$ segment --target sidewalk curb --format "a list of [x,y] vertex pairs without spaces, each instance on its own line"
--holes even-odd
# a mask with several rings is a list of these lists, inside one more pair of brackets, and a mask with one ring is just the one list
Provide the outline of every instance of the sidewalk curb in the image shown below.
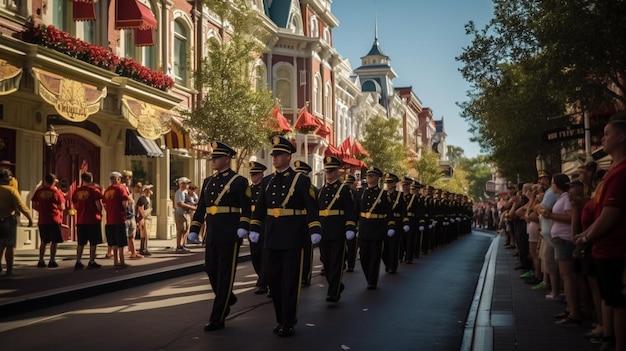
[[[193,262],[128,274],[118,277],[100,280],[87,283],[78,284],[34,294],[26,295],[0,304],[0,315],[4,318],[74,301],[112,292],[124,289],[132,288],[143,285],[186,275],[203,272],[204,268],[204,260],[198,260]],[[250,255],[245,255],[238,258],[238,263],[245,262],[250,260]]]
[[[494,287],[498,249],[498,245],[500,241],[500,236],[496,234],[485,256],[485,260],[478,280],[473,300],[468,315],[460,349],[462,351],[469,351],[473,350],[490,351],[494,349],[494,329],[491,323],[491,311]],[[493,234],[490,231],[485,233]]]

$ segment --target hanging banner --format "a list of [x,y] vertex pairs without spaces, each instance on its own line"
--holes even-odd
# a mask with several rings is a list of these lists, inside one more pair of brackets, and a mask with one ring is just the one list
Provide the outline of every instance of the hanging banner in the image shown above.
[[102,99],[107,96],[107,92],[106,87],[101,91],[92,86],[38,69],[33,67],[33,73],[36,81],[35,88],[37,94],[42,97],[45,101],[54,106],[57,112],[63,117],[72,122],[81,122],[85,120],[90,116],[100,111]]
[[171,129],[171,113],[145,102],[129,98],[122,98],[122,114],[137,131],[141,136],[147,139],[155,140],[161,137],[161,135],[168,133]]

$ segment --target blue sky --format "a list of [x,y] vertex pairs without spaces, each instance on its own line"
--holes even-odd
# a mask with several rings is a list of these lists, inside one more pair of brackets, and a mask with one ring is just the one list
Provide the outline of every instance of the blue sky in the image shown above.
[[391,64],[398,76],[393,82],[396,87],[411,86],[424,107],[430,107],[436,119],[444,118],[448,145],[455,145],[464,149],[466,157],[474,157],[480,154],[480,146],[469,141],[468,124],[460,115],[460,110],[455,102],[467,101],[466,92],[470,85],[464,80],[458,70],[462,65],[454,59],[462,53],[462,48],[471,44],[471,37],[465,35],[464,25],[472,19],[480,29],[493,17],[493,4],[491,0],[379,0],[375,5],[375,0],[333,0],[332,11],[341,24],[333,30],[334,46],[339,53],[350,60],[353,69],[360,66],[360,57],[365,55],[371,47],[374,39],[374,29],[375,17],[378,22],[378,37],[381,49],[391,60]]

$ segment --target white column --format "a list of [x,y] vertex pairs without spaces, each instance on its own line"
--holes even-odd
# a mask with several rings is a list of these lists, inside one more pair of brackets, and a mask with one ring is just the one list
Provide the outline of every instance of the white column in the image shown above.
[[175,237],[175,227],[173,215],[173,203],[169,195],[170,183],[170,150],[166,148],[163,151],[164,157],[156,159],[156,168],[157,170],[155,184],[156,184],[155,195],[156,200],[155,203],[157,211],[157,226],[156,235],[157,239],[170,239]]

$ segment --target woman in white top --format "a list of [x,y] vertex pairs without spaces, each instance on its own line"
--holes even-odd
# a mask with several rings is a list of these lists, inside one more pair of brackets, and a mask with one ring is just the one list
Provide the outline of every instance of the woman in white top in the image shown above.
[[564,286],[565,295],[568,308],[562,319],[558,320],[555,324],[560,325],[580,324],[581,320],[574,269],[574,262],[572,254],[575,246],[572,241],[571,228],[572,205],[570,201],[568,192],[570,179],[566,174],[554,174],[551,186],[553,192],[558,195],[558,199],[551,209],[544,211],[543,216],[554,221],[551,230],[552,243],[555,251],[555,257]]

